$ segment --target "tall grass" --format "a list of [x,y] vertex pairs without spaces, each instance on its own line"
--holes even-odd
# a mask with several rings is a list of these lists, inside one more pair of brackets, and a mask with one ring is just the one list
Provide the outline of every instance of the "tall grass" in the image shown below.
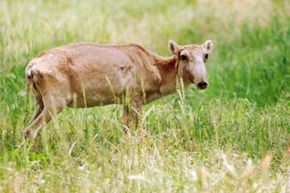
[[[290,146],[289,103],[290,20],[288,11],[290,6],[288,1],[186,1],[168,0],[155,2],[147,1],[66,1],[33,1],[0,1],[0,192],[285,192],[289,191],[289,150]],[[126,137],[122,131],[122,109],[117,105],[87,109],[66,109],[41,131],[41,136],[35,145],[23,141],[22,131],[33,111],[33,97],[24,93],[24,68],[30,59],[42,50],[67,43],[82,41],[101,43],[120,43],[137,42],[162,55],[168,55],[167,46],[168,39],[173,39],[181,44],[192,43],[201,43],[207,39],[212,39],[215,44],[214,52],[210,57],[207,67],[210,86],[206,91],[199,91],[192,86],[144,107],[142,116],[143,128],[133,130]]]

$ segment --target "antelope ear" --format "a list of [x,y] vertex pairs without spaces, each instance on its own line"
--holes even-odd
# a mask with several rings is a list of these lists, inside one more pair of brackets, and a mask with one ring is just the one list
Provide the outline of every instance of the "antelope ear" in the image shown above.
[[171,40],[169,40],[168,44],[169,52],[170,50],[172,54],[176,55],[180,49],[180,47],[175,41]]
[[210,52],[212,51],[214,46],[212,41],[210,40],[206,40],[204,44],[203,43],[204,51],[206,54],[212,53]]

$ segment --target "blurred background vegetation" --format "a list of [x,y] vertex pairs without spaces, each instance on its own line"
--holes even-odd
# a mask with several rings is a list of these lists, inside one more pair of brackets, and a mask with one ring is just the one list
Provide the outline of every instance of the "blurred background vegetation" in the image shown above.
[[[250,192],[254,191],[279,192],[289,190],[289,174],[290,128],[289,124],[290,48],[290,2],[281,0],[242,1],[224,0],[207,0],[117,1],[109,0],[105,1],[91,0],[84,1],[36,0],[1,0],[0,5],[0,173],[0,192],[120,192],[182,192],[203,191]],[[202,43],[207,39],[212,39],[215,45],[214,52],[210,57],[207,66],[210,87],[204,91],[199,91],[192,86],[185,90],[159,100],[145,107],[143,117],[143,129],[132,132],[132,136],[125,140],[122,133],[121,108],[117,106],[75,110],[67,109],[43,130],[41,138],[38,143],[39,151],[35,152],[23,141],[22,130],[33,112],[33,97],[24,93],[25,82],[24,75],[25,65],[42,50],[68,43],[84,41],[99,43],[138,43],[163,56],[168,56],[167,43],[170,38],[181,44]],[[270,165],[271,170],[264,171]]]

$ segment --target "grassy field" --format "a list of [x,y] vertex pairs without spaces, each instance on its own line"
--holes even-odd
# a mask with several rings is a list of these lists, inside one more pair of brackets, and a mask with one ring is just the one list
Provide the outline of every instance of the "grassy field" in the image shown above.
[[[289,108],[290,88],[290,2],[285,0],[270,1],[197,0],[129,1],[103,1],[13,0],[1,0],[0,5],[0,192],[171,192],[290,192],[290,113]],[[43,129],[37,143],[38,151],[33,150],[33,145],[23,139],[22,132],[33,111],[34,101],[32,95],[24,92],[25,85],[24,72],[25,65],[41,50],[72,42],[86,41],[100,43],[139,43],[161,55],[168,56],[167,43],[170,38],[181,44],[192,43],[201,43],[208,39],[213,39],[215,47],[207,65],[210,87],[202,92],[192,86],[157,101],[144,107],[142,119],[143,128],[132,130],[128,136],[124,136],[122,130],[122,108],[117,105],[87,109],[66,109],[53,121]]]

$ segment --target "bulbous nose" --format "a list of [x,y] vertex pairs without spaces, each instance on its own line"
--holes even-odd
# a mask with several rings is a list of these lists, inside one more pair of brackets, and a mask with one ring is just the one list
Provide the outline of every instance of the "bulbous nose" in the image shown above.
[[202,81],[198,83],[197,86],[199,89],[203,89],[207,88],[208,84],[207,82],[203,81]]

